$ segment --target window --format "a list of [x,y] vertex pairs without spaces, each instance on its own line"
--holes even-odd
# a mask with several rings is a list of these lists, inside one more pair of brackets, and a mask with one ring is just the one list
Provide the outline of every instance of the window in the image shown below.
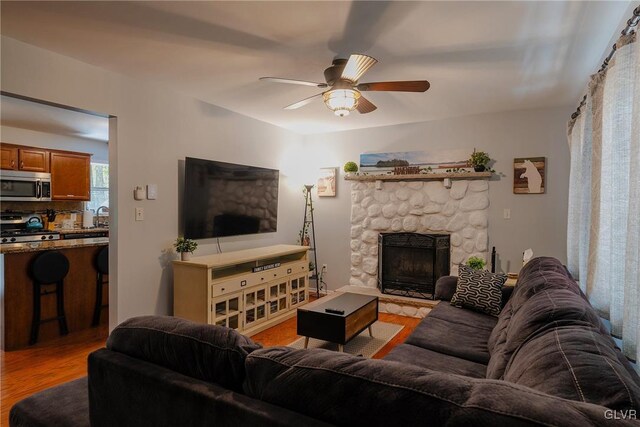
[[87,209],[91,209],[95,212],[101,206],[109,206],[109,164],[91,163],[91,200],[87,204]]

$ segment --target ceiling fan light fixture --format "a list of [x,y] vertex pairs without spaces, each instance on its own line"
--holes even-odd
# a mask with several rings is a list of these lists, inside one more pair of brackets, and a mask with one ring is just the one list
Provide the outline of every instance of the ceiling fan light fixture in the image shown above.
[[363,74],[378,62],[375,58],[366,55],[360,54],[352,54],[349,58],[343,70],[341,75],[341,79],[351,81],[349,82],[355,83],[361,78]]
[[360,94],[358,91],[351,89],[335,89],[327,91],[322,95],[326,106],[333,111],[335,115],[342,117],[346,116],[357,107]]

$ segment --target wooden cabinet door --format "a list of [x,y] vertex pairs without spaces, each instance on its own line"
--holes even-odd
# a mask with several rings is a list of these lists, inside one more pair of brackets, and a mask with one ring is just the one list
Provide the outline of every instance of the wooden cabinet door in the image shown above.
[[90,201],[90,155],[73,153],[55,152],[51,152],[51,168],[52,200],[73,200]]
[[19,170],[37,172],[49,172],[49,152],[46,150],[31,148],[19,148]]
[[18,148],[4,145],[0,147],[1,158],[0,167],[2,169],[16,170],[18,167]]

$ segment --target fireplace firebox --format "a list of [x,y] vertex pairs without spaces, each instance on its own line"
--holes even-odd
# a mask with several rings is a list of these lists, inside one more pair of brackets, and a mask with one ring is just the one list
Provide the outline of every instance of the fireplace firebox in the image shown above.
[[382,293],[403,296],[434,299],[435,283],[440,276],[449,275],[450,269],[450,236],[446,234],[428,234],[405,232],[398,233],[380,233],[378,239],[378,286]]

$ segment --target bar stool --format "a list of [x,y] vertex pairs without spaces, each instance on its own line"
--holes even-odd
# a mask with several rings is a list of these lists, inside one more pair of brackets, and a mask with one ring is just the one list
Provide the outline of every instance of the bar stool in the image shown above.
[[103,294],[103,288],[104,284],[109,284],[108,280],[104,281],[104,276],[109,274],[108,269],[108,246],[104,246],[98,253],[96,257],[96,268],[97,272],[96,291],[96,297],[93,318],[92,326],[98,326],[100,322],[101,309],[108,307],[108,304],[102,304]]
[[[68,334],[65,311],[64,310],[64,279],[68,273],[69,269],[69,262],[66,256],[58,251],[46,251],[36,257],[30,266],[30,274],[33,280],[33,315],[29,345],[37,343],[40,324],[51,321],[57,320],[59,324],[60,335],[64,335]],[[57,316],[45,319],[41,319],[41,298],[54,293],[56,297]],[[50,285],[55,285],[55,290],[48,290],[44,287]]]

